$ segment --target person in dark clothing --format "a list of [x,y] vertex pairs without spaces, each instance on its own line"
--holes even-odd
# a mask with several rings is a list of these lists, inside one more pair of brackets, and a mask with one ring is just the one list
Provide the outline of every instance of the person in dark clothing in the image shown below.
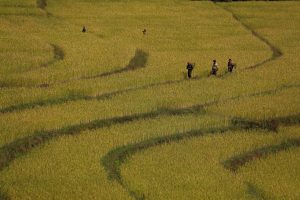
[[236,67],[236,64],[232,63],[232,59],[229,59],[228,62],[228,72],[232,72],[234,70],[232,69]]
[[146,29],[145,29],[142,31],[145,36],[146,33]]
[[83,25],[82,31],[84,34],[87,30],[85,26],[84,27]]
[[187,62],[187,64],[186,68],[188,71],[188,78],[191,78],[192,74],[192,70],[193,70],[195,64],[193,64],[189,62]]
[[211,75],[217,75],[218,68],[218,64],[217,64],[216,60],[213,60],[212,71],[211,70]]

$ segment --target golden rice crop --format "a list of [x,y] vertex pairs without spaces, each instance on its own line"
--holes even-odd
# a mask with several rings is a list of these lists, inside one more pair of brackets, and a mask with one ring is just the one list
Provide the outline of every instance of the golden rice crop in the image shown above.
[[177,133],[183,132],[199,128],[221,127],[227,125],[228,121],[219,117],[187,115],[188,116],[176,116],[160,117],[156,119],[148,120],[142,120],[131,123],[120,125],[91,132],[87,131],[77,136],[65,136],[51,142],[27,155],[17,160],[8,168],[1,173],[0,178],[0,183],[4,190],[16,199],[32,198],[45,199],[53,198],[54,193],[57,199],[83,199],[81,198],[92,199],[96,198],[105,199],[131,199],[120,185],[107,179],[107,175],[100,162],[100,158],[106,154],[109,150],[118,146],[142,141],[151,138]]
[[[276,190],[281,186],[273,187],[277,185],[275,180],[280,180],[286,189],[289,184],[293,187],[287,192],[290,199],[297,199],[299,192],[292,188],[295,187],[295,180],[299,179],[299,174],[295,169],[299,161],[296,157],[298,150],[293,150],[284,154],[291,154],[291,157],[285,157],[281,155],[272,155],[265,161],[255,161],[255,164],[249,163],[244,170],[235,172],[225,169],[222,163],[230,157],[261,147],[279,143],[283,140],[291,138],[299,138],[299,127],[281,129],[277,134],[269,134],[262,132],[235,132],[216,135],[212,135],[191,139],[151,148],[133,155],[129,161],[121,167],[121,171],[124,181],[134,191],[138,191],[143,192],[146,197],[150,199],[251,199],[253,194],[249,191],[249,187],[248,183],[255,185],[261,190],[266,192],[266,197],[283,197],[282,189]],[[277,166],[275,159],[278,160],[281,165]],[[285,164],[284,160],[292,160]],[[294,178],[290,181],[292,175]]]
[[[48,0],[45,9],[38,8],[35,0],[0,0],[0,190],[0,199],[6,194],[12,199],[124,199],[135,198],[139,195],[154,199],[224,199],[281,198],[298,199],[298,172],[297,146],[281,152],[275,152],[260,160],[253,160],[240,168],[234,173],[224,167],[223,162],[231,158],[264,147],[299,137],[299,83],[300,72],[298,68],[300,47],[299,24],[299,2],[261,2],[221,3],[186,1],[112,1]],[[121,147],[125,150],[131,146],[153,141],[157,141],[154,147],[135,152],[124,160],[115,160],[114,164],[120,167],[123,182],[108,179],[102,160],[110,153]],[[17,146],[25,140],[37,134],[52,134],[57,138],[41,142],[32,152],[23,151],[24,146]],[[126,67],[136,54],[138,48],[148,54],[146,67],[128,71]],[[8,166],[2,170],[5,148],[17,145],[15,158],[6,161]],[[208,76],[213,58],[217,59],[220,68],[218,77]],[[192,80],[187,80],[186,61],[196,62]],[[194,138],[191,130],[215,132],[219,130],[223,133]],[[232,74],[226,73],[227,58],[232,58],[237,67]],[[86,33],[80,32],[84,24],[88,28]],[[274,123],[273,130],[269,126],[262,123]],[[144,27],[148,33],[142,34]]]

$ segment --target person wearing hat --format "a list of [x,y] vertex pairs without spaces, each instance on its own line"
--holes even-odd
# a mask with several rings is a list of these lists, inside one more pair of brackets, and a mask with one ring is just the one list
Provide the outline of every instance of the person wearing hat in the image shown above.
[[191,78],[193,67],[194,69],[194,64],[193,64],[189,62],[187,62],[187,64],[186,68],[188,71],[188,78]]
[[232,59],[229,59],[228,62],[228,72],[232,72],[234,67],[236,67],[236,64],[232,63]]
[[218,64],[217,64],[216,60],[213,60],[212,71],[211,70],[211,75],[217,75],[218,68]]

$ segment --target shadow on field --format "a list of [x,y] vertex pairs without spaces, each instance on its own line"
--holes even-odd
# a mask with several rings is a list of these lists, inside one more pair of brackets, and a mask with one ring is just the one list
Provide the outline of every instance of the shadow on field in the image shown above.
[[249,25],[243,22],[230,8],[221,6],[222,5],[218,5],[217,2],[226,2],[239,1],[243,1],[241,0],[210,0],[213,2],[221,8],[226,11],[230,13],[235,20],[237,21],[247,30],[255,37],[268,46],[272,52],[272,56],[260,62],[250,66],[246,67],[245,70],[247,70],[259,67],[269,62],[277,59],[283,55],[283,54],[279,47],[278,47],[274,45],[268,40],[257,32]]
[[104,77],[108,76],[125,72],[130,71],[136,70],[140,68],[145,68],[149,55],[148,53],[140,49],[136,49],[135,54],[134,56],[124,68],[118,69],[110,72],[106,72],[98,75],[93,76],[81,77],[81,79],[92,79],[100,77]]
[[143,68],[146,67],[147,60],[149,55],[147,55],[149,54],[140,49],[137,49],[135,53],[135,56],[131,59],[129,63],[125,68],[125,69],[129,70],[133,70],[139,68],[139,67]]

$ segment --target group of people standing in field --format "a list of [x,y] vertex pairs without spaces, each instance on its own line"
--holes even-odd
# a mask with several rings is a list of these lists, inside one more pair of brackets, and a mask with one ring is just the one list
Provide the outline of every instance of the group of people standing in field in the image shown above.
[[[188,71],[188,78],[191,78],[192,76],[192,72],[195,66],[195,63],[187,62],[187,64],[186,68]],[[218,65],[216,60],[213,60],[212,68],[210,74],[210,75],[214,75],[216,76],[217,74],[218,69],[219,71]],[[235,66],[237,65],[232,62],[232,59],[229,59],[227,65],[228,69],[227,67],[228,72],[232,72],[233,70],[233,68],[237,67]]]
[[[210,75],[214,75],[216,76],[219,69],[218,66],[217,62],[214,58],[213,62],[212,67],[210,74]],[[192,76],[192,72],[195,66],[195,63],[187,62],[187,64],[186,68],[188,71],[188,78],[191,78]],[[228,72],[232,72],[233,70],[233,68],[237,67],[235,66],[237,65],[232,62],[232,59],[229,59],[228,62],[227,66],[228,68]],[[83,25],[82,31],[83,33],[87,32],[87,28],[84,26]],[[147,30],[145,29],[142,31],[143,35],[146,35]]]

